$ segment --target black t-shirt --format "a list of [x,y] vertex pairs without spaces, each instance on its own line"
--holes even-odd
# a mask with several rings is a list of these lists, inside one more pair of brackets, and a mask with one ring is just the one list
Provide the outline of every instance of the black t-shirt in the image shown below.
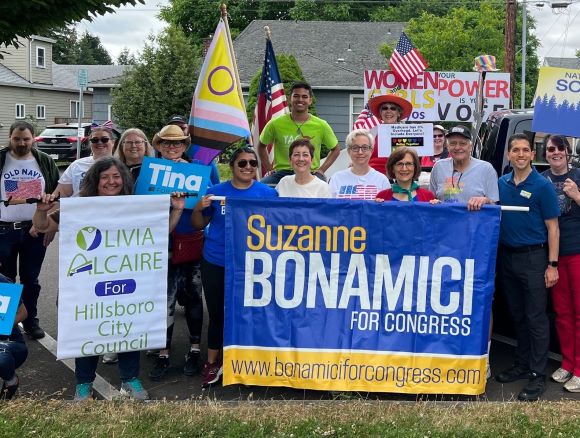
[[541,174],[549,179],[552,183],[556,191],[560,208],[559,224],[560,232],[560,243],[559,254],[564,256],[580,254],[580,206],[563,192],[564,181],[568,178],[572,179],[580,188],[580,169],[576,168],[571,168],[567,174],[561,175],[554,175],[549,169]]

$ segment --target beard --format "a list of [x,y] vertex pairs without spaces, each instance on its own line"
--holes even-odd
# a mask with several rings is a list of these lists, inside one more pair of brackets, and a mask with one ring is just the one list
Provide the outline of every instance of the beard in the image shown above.
[[24,157],[28,155],[31,151],[32,147],[31,145],[16,145],[18,146],[13,146],[11,150],[16,156],[20,157]]

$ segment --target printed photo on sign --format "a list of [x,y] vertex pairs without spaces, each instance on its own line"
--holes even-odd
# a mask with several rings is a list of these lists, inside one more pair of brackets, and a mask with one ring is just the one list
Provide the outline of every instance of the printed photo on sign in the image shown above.
[[61,359],[160,348],[164,348],[166,340],[167,291],[168,235],[169,207],[170,203],[168,195],[154,196],[107,196],[84,198],[67,198],[61,200],[59,251],[59,278],[57,359]]
[[136,183],[135,194],[140,195],[150,195],[169,194],[172,192],[185,192],[191,195],[185,201],[185,209],[193,209],[195,205],[206,192],[210,179],[211,167],[191,163],[175,162],[159,158],[145,157],[141,169],[139,177]]
[[381,124],[378,128],[378,157],[388,157],[397,147],[409,147],[414,149],[419,156],[429,156],[433,155],[433,126],[430,122],[423,124]]

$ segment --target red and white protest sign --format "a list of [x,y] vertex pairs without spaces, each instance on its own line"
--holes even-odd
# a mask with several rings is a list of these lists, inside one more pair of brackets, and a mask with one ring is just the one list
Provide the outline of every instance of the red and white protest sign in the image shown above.
[[[470,122],[474,120],[473,114],[476,107],[476,94],[479,74],[475,72],[434,72],[424,71],[403,85],[399,82],[393,72],[386,70],[366,70],[364,74],[364,94],[366,103],[370,97],[383,94],[395,94],[406,99],[412,103],[414,109],[408,120],[421,122],[426,121],[451,121]],[[487,73],[483,89],[484,95],[484,119],[491,112],[509,107],[510,78],[508,73]]]

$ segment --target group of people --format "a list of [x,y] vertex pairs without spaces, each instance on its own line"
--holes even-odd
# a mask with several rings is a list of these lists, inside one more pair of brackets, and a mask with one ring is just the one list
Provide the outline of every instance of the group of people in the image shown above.
[[[569,168],[570,146],[566,138],[553,135],[546,139],[545,155],[551,169],[541,176],[532,165],[535,146],[523,133],[509,138],[508,155],[513,170],[499,179],[491,164],[472,157],[472,132],[461,124],[448,130],[437,124],[433,128],[434,156],[420,158],[412,148],[398,148],[387,158],[378,156],[375,132],[357,128],[348,134],[345,142],[351,166],[334,174],[329,182],[325,173],[339,155],[338,141],[328,123],[308,112],[313,96],[309,84],[299,83],[291,87],[291,113],[271,120],[262,131],[257,151],[247,146],[235,150],[229,159],[232,179],[220,183],[216,166],[211,162],[211,186],[191,211],[186,209],[182,193],[172,193],[169,222],[170,254],[167,283],[167,341],[164,349],[146,352],[156,356],[155,366],[148,372],[151,380],[163,380],[169,368],[176,304],[184,306],[190,345],[182,367],[185,375],[201,374],[203,388],[218,382],[223,372],[221,353],[223,342],[225,279],[225,211],[223,198],[244,198],[297,197],[430,203],[463,202],[469,210],[478,210],[488,203],[530,207],[529,213],[502,212],[498,271],[519,341],[513,367],[496,375],[496,380],[504,383],[527,378],[528,382],[518,396],[523,400],[536,400],[544,393],[549,333],[546,305],[548,290],[552,290],[563,357],[562,365],[551,377],[569,391],[580,392],[580,238],[580,170]],[[150,144],[145,134],[135,127],[124,131],[116,146],[114,132],[105,125],[94,128],[90,136],[92,155],[73,162],[61,176],[52,160],[34,147],[34,128],[26,122],[15,122],[10,129],[8,146],[0,151],[1,199],[39,198],[37,205],[19,201],[0,205],[0,272],[13,282],[18,274],[23,287],[21,311],[16,319],[31,338],[43,338],[36,307],[40,289],[38,278],[46,247],[59,227],[58,198],[70,196],[106,196],[131,195],[144,157],[157,155],[166,160],[201,164],[191,148],[187,120],[176,115],[156,134]],[[122,392],[141,401],[149,397],[138,376],[140,368],[138,351],[104,355],[105,363],[118,362]],[[369,101],[369,108],[384,123],[400,123],[411,114],[412,104],[397,96],[376,96]],[[90,399],[99,357],[76,358],[76,400]],[[203,234],[200,259],[182,261],[173,257],[174,238]],[[0,352],[0,377],[4,379],[3,395],[12,396],[19,384],[14,370],[23,360],[13,360],[11,368],[4,369],[6,349]],[[208,308],[207,361],[202,365],[200,349],[203,316],[202,292]],[[417,181],[424,166],[432,166],[429,188],[419,186]],[[323,145],[330,150],[326,161],[320,165],[320,154]],[[21,342],[16,329],[4,342]],[[260,161],[267,174],[258,182],[257,171]],[[266,147],[271,144],[275,155],[272,163]]]

